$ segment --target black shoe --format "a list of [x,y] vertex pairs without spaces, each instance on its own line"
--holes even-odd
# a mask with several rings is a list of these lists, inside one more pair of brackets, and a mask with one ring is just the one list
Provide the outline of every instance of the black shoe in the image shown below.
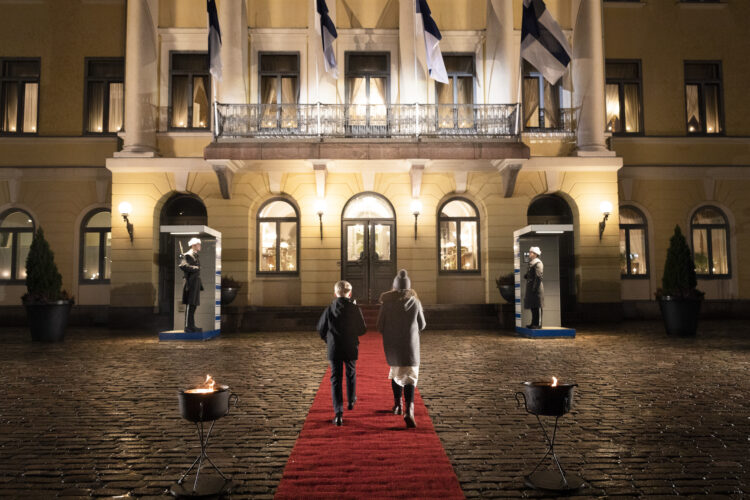
[[343,422],[342,414],[341,413],[337,413],[339,414],[336,414],[334,420],[333,418],[333,423],[337,426],[342,426]]
[[402,406],[400,402],[398,404],[394,405],[392,409],[392,413],[395,415],[401,415],[403,412]]
[[355,396],[354,399],[350,401],[349,400],[348,406],[348,410],[353,410],[355,404],[357,400],[357,399]]
[[532,329],[540,329],[543,328],[539,325],[530,325],[529,328]]
[[416,428],[416,422],[414,416],[414,403],[409,403],[411,404],[407,405],[404,417],[405,423],[407,428]]
[[534,326],[530,324],[529,324],[525,326],[527,327],[525,328],[530,329],[534,329]]

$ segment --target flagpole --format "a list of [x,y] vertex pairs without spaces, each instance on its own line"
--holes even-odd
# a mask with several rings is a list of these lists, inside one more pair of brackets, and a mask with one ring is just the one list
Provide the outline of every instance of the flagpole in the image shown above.
[[219,114],[218,109],[217,88],[215,76],[211,75],[212,96],[214,116],[213,137],[215,143],[218,138]]

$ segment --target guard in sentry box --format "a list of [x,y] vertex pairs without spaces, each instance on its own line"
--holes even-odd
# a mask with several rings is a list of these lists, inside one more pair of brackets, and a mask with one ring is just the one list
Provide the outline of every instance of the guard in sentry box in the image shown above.
[[196,308],[200,303],[200,293],[203,289],[200,274],[200,266],[199,253],[201,249],[201,240],[194,237],[189,240],[188,244],[190,249],[183,254],[179,267],[184,272],[184,281],[182,303],[186,305],[185,314],[185,332],[202,332],[202,328],[196,327],[194,317]]

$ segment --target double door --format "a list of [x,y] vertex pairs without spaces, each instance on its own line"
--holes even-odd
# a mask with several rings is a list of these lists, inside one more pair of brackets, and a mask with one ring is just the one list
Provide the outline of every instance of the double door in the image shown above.
[[342,279],[351,282],[353,289],[352,295],[360,304],[377,303],[380,294],[391,289],[393,279],[396,273],[396,245],[395,222],[391,219],[362,219],[360,220],[345,220],[343,224],[342,245]]

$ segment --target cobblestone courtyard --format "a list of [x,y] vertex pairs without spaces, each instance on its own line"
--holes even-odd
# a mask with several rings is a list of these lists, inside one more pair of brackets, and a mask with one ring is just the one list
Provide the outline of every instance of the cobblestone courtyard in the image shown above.
[[[667,339],[660,323],[628,323],[615,327],[582,329],[575,340],[527,340],[496,332],[458,331],[423,333],[419,389],[467,497],[535,497],[539,494],[523,486],[523,475],[532,468],[545,450],[535,419],[517,407],[513,396],[521,381],[551,377],[579,384],[573,411],[561,419],[557,450],[564,466],[583,475],[589,485],[580,492],[586,496],[712,496],[716,498],[742,498],[750,492],[750,325],[741,322],[702,323],[698,339]],[[209,452],[219,466],[241,484],[232,498],[271,498],[326,368],[324,347],[315,333],[234,334],[206,343],[159,343],[153,334],[134,335],[85,329],[71,329],[64,343],[56,345],[33,344],[23,329],[3,329],[0,390],[0,498],[161,496],[197,455],[195,430],[178,416],[176,389],[197,383],[209,372],[240,395],[240,406],[216,424]]]

